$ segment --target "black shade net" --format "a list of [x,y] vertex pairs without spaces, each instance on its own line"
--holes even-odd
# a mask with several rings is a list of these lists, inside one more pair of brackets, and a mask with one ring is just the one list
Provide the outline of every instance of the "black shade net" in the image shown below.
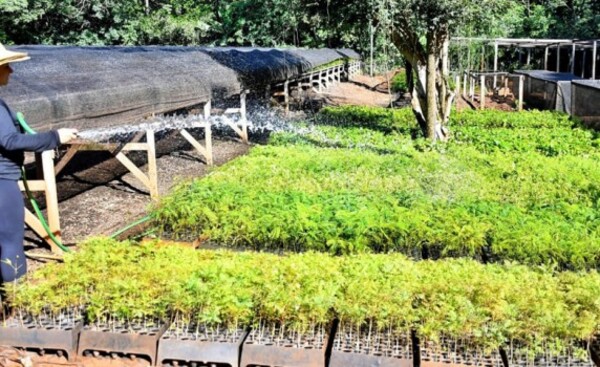
[[82,130],[121,125],[141,120],[151,115],[175,110],[239,94],[243,88],[252,89],[257,86],[275,83],[297,76],[311,69],[348,56],[331,49],[311,50],[285,49],[183,47],[178,46],[108,47],[45,46],[17,46],[10,49],[27,53],[32,57],[29,61],[11,64],[14,72],[8,85],[0,89],[0,97],[6,101],[13,110],[23,112],[32,128],[42,131],[63,127],[74,127]]
[[587,125],[596,129],[600,129],[600,80],[579,80],[572,83],[572,114],[586,123]]
[[542,70],[520,70],[515,73],[525,75],[524,94],[523,98],[527,106],[542,109],[551,110],[555,110],[571,114],[571,81],[582,79],[570,73],[560,73]]
[[[261,88],[269,84],[282,82],[288,79],[293,79],[317,67],[342,59],[346,59],[351,57],[332,49],[283,49],[261,48],[205,48],[204,50],[220,63],[236,71],[245,87],[252,90]],[[355,52],[352,58],[358,57]]]

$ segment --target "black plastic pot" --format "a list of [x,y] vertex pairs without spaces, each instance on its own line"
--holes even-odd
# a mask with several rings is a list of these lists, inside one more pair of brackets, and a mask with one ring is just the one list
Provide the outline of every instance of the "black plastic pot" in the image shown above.
[[112,330],[95,326],[85,325],[80,335],[78,353],[81,357],[84,353],[97,351],[110,354],[114,353],[140,357],[148,360],[152,366],[156,360],[158,340],[170,325],[164,322],[152,327],[144,327],[145,331],[136,331],[136,327],[130,328],[124,328],[121,330]]
[[297,338],[281,338],[274,336],[276,333],[262,337],[260,330],[252,330],[243,344],[240,365],[241,367],[254,366],[302,367],[322,367],[326,366],[326,357],[329,344],[329,336],[331,333],[331,326],[322,327],[322,331],[318,337],[304,335]]
[[45,323],[41,323],[33,321],[24,321],[16,319],[10,319],[5,321],[0,329],[0,345],[26,349],[37,349],[47,351],[57,351],[65,353],[67,359],[72,359],[76,354],[78,342],[79,334],[84,324],[80,321],[72,322],[57,323],[51,322]]
[[220,333],[209,335],[203,332],[198,335],[185,333],[181,334],[168,330],[159,341],[157,359],[157,365],[190,365],[193,363],[197,363],[201,365],[228,365],[234,367],[239,366],[242,345],[248,334],[248,330],[240,330],[234,335],[227,335]]

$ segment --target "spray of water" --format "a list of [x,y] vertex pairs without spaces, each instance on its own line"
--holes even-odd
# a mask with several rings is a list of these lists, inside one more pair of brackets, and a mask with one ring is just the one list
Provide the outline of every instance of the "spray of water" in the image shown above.
[[[138,123],[98,129],[80,131],[79,138],[86,141],[102,143],[120,141],[127,141],[134,133],[150,130],[159,133],[175,130],[211,127],[216,132],[225,134],[231,131],[230,124],[240,125],[240,116],[211,116],[208,120],[202,115],[190,114],[184,115],[156,116]],[[252,111],[249,115],[249,120],[246,124],[250,133],[263,134],[277,132],[289,132],[302,135],[310,134],[318,131],[312,126],[308,127],[300,125],[289,119],[282,116],[278,111],[265,108],[259,108]]]

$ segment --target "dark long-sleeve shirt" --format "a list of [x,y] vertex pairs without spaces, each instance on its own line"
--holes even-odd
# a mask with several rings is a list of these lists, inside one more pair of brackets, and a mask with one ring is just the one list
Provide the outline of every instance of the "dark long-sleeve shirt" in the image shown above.
[[24,134],[16,118],[5,102],[0,99],[0,179],[9,180],[18,180],[21,175],[20,167],[24,164],[24,151],[40,152],[56,148],[60,143],[58,132],[54,130],[47,132],[35,134]]

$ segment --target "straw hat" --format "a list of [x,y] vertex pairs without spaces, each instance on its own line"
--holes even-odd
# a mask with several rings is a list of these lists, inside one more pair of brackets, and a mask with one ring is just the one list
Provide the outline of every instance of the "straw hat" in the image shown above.
[[25,61],[30,59],[26,53],[9,51],[1,44],[0,45],[0,65],[3,65],[9,63],[16,62]]

